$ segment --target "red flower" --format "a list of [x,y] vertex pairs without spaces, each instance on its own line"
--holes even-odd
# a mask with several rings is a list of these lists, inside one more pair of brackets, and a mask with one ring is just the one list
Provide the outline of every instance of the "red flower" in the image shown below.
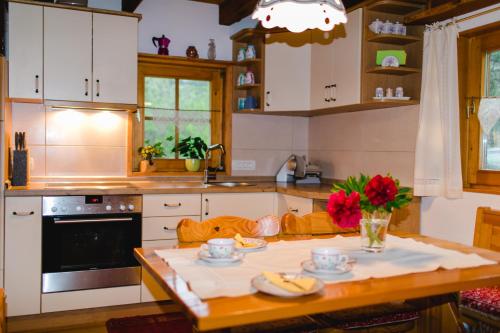
[[360,201],[360,194],[357,192],[352,192],[348,197],[343,189],[338,192],[331,195],[328,202],[327,206],[327,210],[329,214],[337,225],[342,228],[354,228],[358,226],[362,216],[361,212]]
[[377,175],[371,179],[368,183],[365,188],[365,193],[369,200],[372,205],[377,206],[385,206],[389,202],[395,200],[396,195],[398,191],[397,187],[394,181],[391,177],[382,177],[381,175]]

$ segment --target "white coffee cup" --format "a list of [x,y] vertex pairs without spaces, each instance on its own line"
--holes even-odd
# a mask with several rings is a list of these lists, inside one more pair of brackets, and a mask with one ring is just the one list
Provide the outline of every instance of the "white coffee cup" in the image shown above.
[[380,87],[377,87],[375,93],[375,97],[379,98],[383,98],[384,96],[384,88]]
[[316,268],[322,270],[334,270],[338,268],[344,267],[347,263],[350,258],[346,255],[341,253],[341,251],[335,248],[331,247],[327,247],[323,248],[317,248],[312,250],[312,260]]
[[395,96],[399,98],[405,97],[404,96],[404,91],[403,87],[397,87],[395,91]]
[[207,243],[202,245],[202,250],[208,251],[211,256],[215,258],[227,258],[231,256],[235,250],[235,240],[231,238],[213,238],[215,239],[210,239]]

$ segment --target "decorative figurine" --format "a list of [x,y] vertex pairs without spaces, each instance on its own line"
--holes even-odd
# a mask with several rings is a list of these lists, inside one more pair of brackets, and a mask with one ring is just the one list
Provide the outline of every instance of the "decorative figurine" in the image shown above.
[[245,77],[245,84],[250,85],[256,84],[255,83],[255,78],[254,74],[251,69],[247,69],[247,71]]
[[186,51],[186,56],[189,58],[195,59],[199,58],[199,57],[197,49],[193,46],[189,46]]
[[209,45],[207,57],[211,60],[215,60],[216,58],[216,50],[215,39],[209,39],[209,42],[208,47]]
[[246,53],[246,49],[244,48],[240,48],[238,52],[237,59],[238,62],[244,61],[245,59]]
[[245,58],[246,59],[255,59],[256,57],[256,52],[255,48],[252,44],[248,44],[246,51]]
[[169,52],[168,47],[171,41],[164,35],[161,36],[163,37],[153,37],[152,40],[153,44],[158,48],[158,55],[169,55]]

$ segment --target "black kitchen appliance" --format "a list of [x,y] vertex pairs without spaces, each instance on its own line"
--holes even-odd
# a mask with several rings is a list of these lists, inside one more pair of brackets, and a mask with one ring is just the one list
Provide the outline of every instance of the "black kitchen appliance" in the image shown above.
[[141,284],[141,269],[133,254],[133,248],[141,247],[142,213],[142,196],[134,195],[112,196],[88,195],[86,196],[71,196],[43,197],[42,248],[42,292],[47,293],[135,285]]

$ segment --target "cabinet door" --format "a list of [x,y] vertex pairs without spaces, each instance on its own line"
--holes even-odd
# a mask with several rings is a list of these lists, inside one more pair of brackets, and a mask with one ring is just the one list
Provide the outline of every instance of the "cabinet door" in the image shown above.
[[93,13],[93,101],[99,102],[133,104],[137,104],[137,32],[138,22],[137,18],[134,18],[112,15],[101,14]]
[[43,99],[43,7],[9,2],[9,51],[9,96],[12,98],[22,98]]
[[220,216],[235,216],[255,220],[267,215],[275,214],[275,193],[211,193],[202,195],[202,221]]
[[345,38],[335,38],[332,44],[333,74],[331,97],[332,99],[331,106],[338,106],[354,104],[359,104],[361,101],[361,67],[362,45],[362,30],[363,14],[361,8],[348,14],[348,21],[345,25]]
[[302,111],[309,110],[310,106],[310,65],[311,55],[310,32],[300,33],[302,34],[284,33],[273,34],[266,40],[265,59],[265,111]]
[[312,199],[294,196],[282,194],[278,194],[278,216],[282,216],[286,213],[290,213],[294,214],[298,216],[303,216],[309,214],[313,212],[313,201]]
[[36,314],[40,314],[41,290],[41,240],[42,238],[41,197],[7,197],[5,200],[5,288],[7,297],[7,306],[8,316],[14,316]]
[[44,81],[45,99],[54,100],[85,101],[91,101],[92,93],[92,13],[74,10],[44,7]]
[[316,29],[312,31],[311,58],[311,97],[310,101],[312,110],[326,108],[331,106],[330,99],[330,86],[332,85],[333,77],[333,60],[332,33],[326,33],[320,30]]

